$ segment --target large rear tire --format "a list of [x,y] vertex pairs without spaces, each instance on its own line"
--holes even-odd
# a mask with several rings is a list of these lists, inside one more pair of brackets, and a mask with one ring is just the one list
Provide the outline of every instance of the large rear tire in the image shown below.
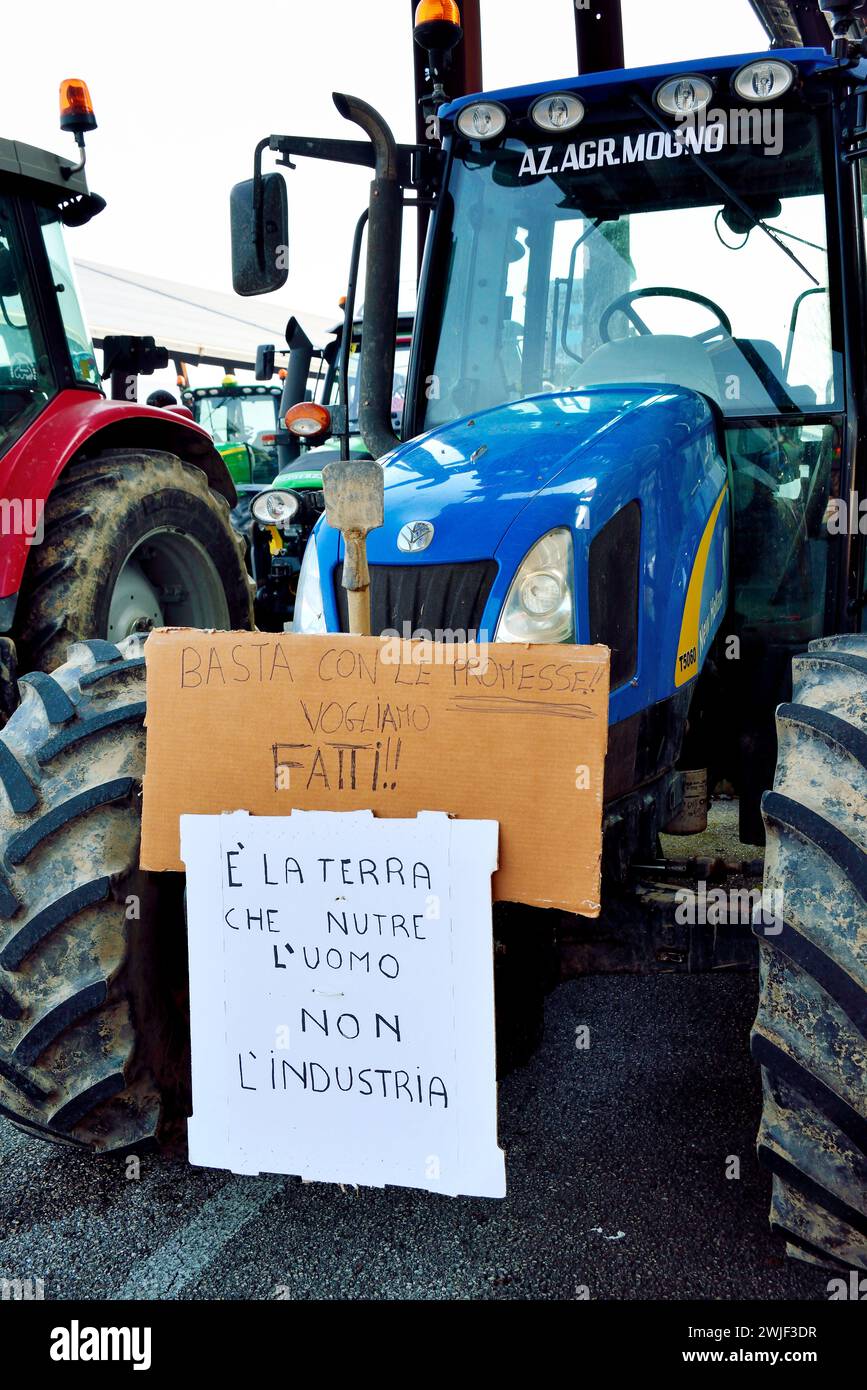
[[186,954],[181,875],[147,875],[138,870],[141,783],[144,767],[144,637],[131,637],[118,647],[97,639],[72,646],[68,661],[50,676],[36,671],[21,680],[22,700],[0,737],[0,1112],[31,1133],[103,1152],[127,1150],[180,1136],[189,1106],[189,1053],[186,992]]
[[210,488],[204,472],[171,454],[145,449],[108,451],[69,466],[48,498],[43,518],[44,540],[31,549],[18,606],[20,625],[17,635],[19,669],[50,671],[64,660],[70,642],[97,638],[118,642],[130,634],[165,625],[229,629],[253,628],[252,585],[246,570],[244,544],[231,528],[228,502]]
[[807,654],[793,662],[793,701],[777,709],[778,759],[773,791],[764,795],[762,806],[767,836],[765,871],[766,914],[775,905],[782,925],[756,925],[761,957],[761,998],[752,1038],[752,1052],[763,1068],[764,1108],[758,1142],[759,1158],[774,1174],[770,1224],[785,1236],[790,1255],[834,1266],[867,1268],[867,635],[812,641]]

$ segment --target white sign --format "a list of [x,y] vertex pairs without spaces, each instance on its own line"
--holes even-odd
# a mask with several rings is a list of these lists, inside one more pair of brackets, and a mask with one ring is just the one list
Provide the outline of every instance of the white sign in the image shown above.
[[371,812],[295,812],[285,817],[254,817],[244,813],[181,816],[181,849],[186,869],[190,971],[193,1115],[189,1122],[190,1162],[245,1173],[280,1172],[323,1181],[421,1188],[450,1195],[505,1196],[504,1157],[497,1145],[491,875],[497,864],[497,822],[449,819],[443,812],[426,812],[413,819],[376,819]]

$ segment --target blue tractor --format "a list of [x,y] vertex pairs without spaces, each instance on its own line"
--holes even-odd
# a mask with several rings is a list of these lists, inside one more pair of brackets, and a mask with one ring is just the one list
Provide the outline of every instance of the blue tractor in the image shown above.
[[[611,649],[610,731],[606,765],[603,868],[610,885],[634,859],[655,854],[658,835],[679,811],[683,769],[702,767],[738,789],[743,841],[767,841],[765,894],[785,907],[774,928],[759,925],[763,996],[752,1039],[766,1089],[759,1153],[775,1175],[772,1217],[795,1254],[867,1267],[867,1109],[863,1044],[867,1009],[867,733],[864,530],[857,494],[864,495],[864,204],[867,68],[854,17],[837,6],[834,48],[786,48],[641,69],[606,71],[456,99],[438,108],[439,145],[408,155],[371,107],[338,94],[337,109],[367,132],[374,175],[369,220],[361,433],[384,469],[385,524],[368,537],[372,631],[440,639],[603,643]],[[411,193],[434,208],[423,260],[401,441],[392,432],[389,394],[401,204]],[[342,536],[323,517],[305,551],[294,624],[298,632],[349,631]],[[437,73],[454,5],[422,5],[417,32]],[[271,150],[346,159],[346,148],[273,136]],[[260,168],[250,194],[277,203]],[[238,238],[235,264],[243,281],[244,253]]]

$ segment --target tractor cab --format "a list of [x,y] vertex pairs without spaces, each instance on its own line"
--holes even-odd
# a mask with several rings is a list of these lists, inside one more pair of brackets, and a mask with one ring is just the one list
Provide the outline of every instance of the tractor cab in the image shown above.
[[[413,312],[399,312],[395,340],[393,385],[390,408],[394,430],[399,433],[405,404],[412,336]],[[348,406],[351,455],[370,456],[359,431],[360,364],[362,349],[363,316],[355,319],[348,349],[347,373],[348,377]],[[339,404],[340,395],[339,359],[326,378],[323,403],[332,410]]]
[[[305,448],[300,460],[283,469],[274,481],[274,487],[294,487],[293,474],[300,469],[307,471],[320,469],[333,459],[339,458],[348,440],[349,457],[371,457],[360,428],[360,390],[363,347],[363,314],[353,320],[351,332],[345,334],[343,324],[334,326],[332,340],[322,354],[327,366],[321,378],[321,391],[309,393],[306,401],[296,403],[287,415],[288,428]],[[414,310],[403,310],[398,314],[394,336],[392,385],[389,410],[393,429],[399,433],[405,405],[410,359]],[[343,418],[342,398],[344,390],[347,398],[345,430],[338,432],[344,437],[337,439],[336,421]],[[316,410],[304,410],[308,404],[315,404]]]
[[[236,496],[231,478],[205,431],[178,413],[137,404],[137,377],[167,363],[168,354],[149,338],[109,334],[103,338],[103,372],[98,369],[64,239],[65,229],[82,226],[106,206],[103,199],[87,190],[84,137],[97,126],[87,86],[77,77],[60,85],[60,127],[76,139],[78,162],[9,139],[0,140],[0,580],[0,717],[8,716],[20,697],[14,673],[48,668],[62,658],[69,643],[84,637],[115,640],[171,621],[212,626],[249,625],[250,607],[242,554],[211,491],[232,505]],[[169,496],[171,515],[158,516],[158,498]],[[111,377],[110,400],[100,383]]]
[[68,162],[53,154],[6,139],[0,141],[0,454],[5,453],[62,390],[79,387],[97,392],[101,389],[95,356],[79,301],[72,265],[64,241],[64,227],[81,225],[102,208],[102,200],[88,192],[82,175],[72,170]]
[[[553,92],[532,88],[454,104],[441,115],[453,135],[448,227],[440,226],[425,313],[428,337],[422,375],[437,382],[437,391],[416,401],[416,430],[441,429],[464,417],[543,395],[559,395],[579,412],[646,385],[687,389],[710,403],[728,473],[733,517],[732,581],[733,633],[745,639],[794,647],[822,634],[828,595],[829,536],[823,521],[839,464],[845,395],[839,222],[829,96],[841,76],[825,53],[798,51],[656,72],[594,75]],[[636,495],[647,470],[636,467]]]
[[190,409],[196,422],[205,428],[211,436],[217,450],[222,456],[235,484],[267,484],[277,471],[279,414],[282,391],[281,385],[239,385],[234,376],[226,375],[219,386],[184,389],[181,394],[182,403]]
[[[581,512],[582,537],[564,505],[556,519],[570,524],[572,555],[564,545],[556,582],[575,594],[574,636],[605,642],[613,651],[612,766],[634,710],[665,706],[706,671],[701,697],[739,713],[721,725],[713,749],[694,750],[691,758],[731,777],[741,792],[743,838],[760,839],[759,796],[773,775],[772,710],[786,696],[791,657],[814,639],[847,625],[845,573],[863,562],[827,525],[829,506],[847,485],[842,470],[847,429],[857,428],[863,361],[856,343],[847,374],[846,343],[863,301],[860,169],[843,147],[847,88],[856,75],[820,50],[779,51],[628,73],[593,74],[553,90],[535,87],[457,102],[440,113],[448,160],[447,184],[430,251],[408,433],[446,442],[471,417],[480,433],[503,417],[527,427],[512,508],[504,508],[506,479],[480,461],[474,484],[500,534],[491,550],[498,561],[521,530],[521,508],[539,508],[555,489]],[[689,583],[650,648],[641,649],[659,614],[660,567],[695,548],[679,525],[666,537],[667,522],[705,492],[699,514],[708,521],[721,490],[706,481],[719,460],[725,469],[725,495],[714,526],[731,525],[718,556],[710,537],[698,621],[686,639]],[[604,585],[617,602],[596,599],[593,552],[605,547],[599,536],[625,502],[636,507],[631,545],[617,547],[620,565],[635,565],[632,587],[606,569]],[[694,421],[663,422],[666,398],[685,390],[702,406]],[[559,636],[557,603],[548,618],[520,611],[514,631]],[[495,585],[478,620],[503,635],[503,604]],[[632,755],[624,779],[611,778],[614,795],[641,778]],[[713,441],[704,463],[689,457],[708,427]],[[597,421],[593,447],[581,448],[581,421]],[[682,458],[671,474],[658,467],[665,456]],[[691,728],[703,724],[701,700],[692,707]],[[464,529],[458,516],[446,528],[451,541]],[[414,518],[423,499],[403,493]],[[437,521],[430,493],[420,515]],[[666,573],[666,585],[677,585],[679,560]],[[506,562],[514,575],[522,561],[517,553]]]

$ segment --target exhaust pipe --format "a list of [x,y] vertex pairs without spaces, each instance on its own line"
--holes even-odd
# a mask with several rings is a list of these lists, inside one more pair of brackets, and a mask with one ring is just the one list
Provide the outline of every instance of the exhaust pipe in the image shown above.
[[307,385],[313,352],[313,344],[295,318],[291,317],[287,322],[285,336],[289,352],[289,361],[280,401],[280,416],[277,439],[278,463],[281,469],[299,459],[301,451],[301,442],[285,428],[285,414],[291,406],[306,399]]
[[397,148],[393,135],[382,117],[364,101],[346,94],[334,93],[333,99],[340,116],[359,125],[371,140],[375,156],[374,178],[370,187],[368,235],[360,373],[359,430],[367,449],[376,460],[396,447],[399,441],[392,427],[391,412],[399,286],[403,191],[399,182]]

